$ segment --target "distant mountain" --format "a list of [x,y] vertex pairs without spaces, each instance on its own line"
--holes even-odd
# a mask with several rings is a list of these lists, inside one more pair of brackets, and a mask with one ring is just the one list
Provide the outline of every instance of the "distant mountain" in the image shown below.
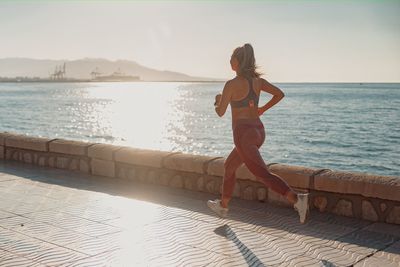
[[219,80],[219,79],[200,77],[195,77],[182,73],[170,71],[161,71],[143,66],[133,61],[123,60],[112,61],[104,59],[90,58],[75,60],[48,60],[24,58],[4,58],[0,60],[0,77],[14,77],[21,76],[48,78],[54,71],[56,67],[65,63],[66,63],[66,78],[87,79],[91,78],[91,72],[96,70],[102,74],[100,75],[109,75],[118,71],[127,75],[140,76],[140,79],[146,81],[202,81]]

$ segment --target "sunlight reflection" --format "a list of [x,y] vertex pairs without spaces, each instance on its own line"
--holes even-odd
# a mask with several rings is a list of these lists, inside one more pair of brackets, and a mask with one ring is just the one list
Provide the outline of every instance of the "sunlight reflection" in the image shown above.
[[107,210],[114,215],[115,219],[106,220],[105,223],[116,227],[120,227],[123,231],[113,234],[109,240],[117,249],[109,259],[111,266],[140,266],[148,260],[150,253],[154,253],[152,244],[152,240],[157,241],[157,233],[150,230],[145,226],[162,219],[166,215],[164,211],[159,205],[149,202],[117,196],[108,196],[96,202],[100,210]]
[[152,83],[137,83],[133,88],[131,83],[114,83],[110,91],[110,84],[98,84],[97,87],[90,88],[90,97],[105,100],[102,104],[97,106],[93,113],[92,120],[98,122],[98,130],[105,131],[109,136],[116,137],[115,143],[141,148],[165,150],[171,150],[174,146],[171,140],[170,124],[184,131],[183,118],[183,114],[178,110],[181,97],[177,84],[172,83],[167,87],[163,83],[163,89],[159,88]]
[[[110,223],[119,227],[133,229],[137,226],[137,227],[142,226],[155,221],[162,217],[163,211],[160,206],[152,203],[139,200],[126,198],[124,197],[110,196],[109,198],[104,198],[96,203],[103,209],[109,209],[109,211],[115,214],[116,219],[112,219]],[[121,243],[124,239],[121,236]],[[135,232],[132,232],[132,234],[139,234]]]

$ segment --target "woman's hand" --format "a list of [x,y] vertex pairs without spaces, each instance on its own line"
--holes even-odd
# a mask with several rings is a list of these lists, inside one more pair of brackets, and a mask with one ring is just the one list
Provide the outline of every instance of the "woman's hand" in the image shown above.
[[217,94],[215,97],[215,99],[214,106],[219,105],[222,95],[221,94]]
[[263,107],[259,107],[258,110],[258,115],[260,116],[266,111]]

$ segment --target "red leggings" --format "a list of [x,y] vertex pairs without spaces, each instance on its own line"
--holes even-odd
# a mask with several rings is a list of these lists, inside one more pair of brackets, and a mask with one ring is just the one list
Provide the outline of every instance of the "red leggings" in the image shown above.
[[254,119],[252,120],[239,120],[233,130],[233,134],[235,147],[229,155],[224,164],[225,173],[224,171],[222,197],[224,199],[230,199],[233,193],[236,179],[235,173],[238,168],[243,162],[251,172],[256,176],[258,180],[271,189],[279,194],[284,195],[290,190],[291,190],[287,183],[278,176],[269,172],[259,152],[259,150],[265,139],[265,131],[262,122],[258,119]]

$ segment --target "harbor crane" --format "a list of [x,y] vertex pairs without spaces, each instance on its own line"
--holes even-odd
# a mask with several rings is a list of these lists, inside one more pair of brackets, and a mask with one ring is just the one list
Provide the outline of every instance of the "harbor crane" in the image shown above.
[[64,61],[63,65],[57,65],[55,68],[54,72],[51,75],[50,73],[50,78],[53,80],[63,80],[65,79],[66,69],[66,64]]

